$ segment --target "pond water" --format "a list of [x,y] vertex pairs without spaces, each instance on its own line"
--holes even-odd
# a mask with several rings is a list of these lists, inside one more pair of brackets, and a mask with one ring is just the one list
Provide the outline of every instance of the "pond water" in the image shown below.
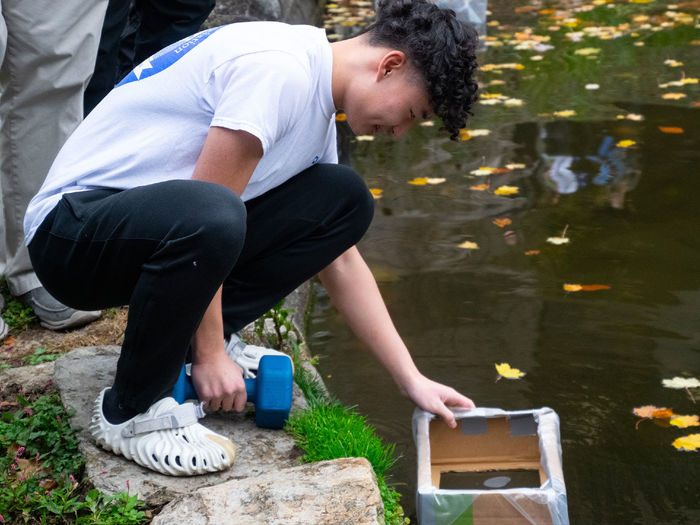
[[[675,438],[700,432],[700,427],[677,428],[664,419],[639,421],[632,409],[646,405],[671,408],[676,414],[699,414],[700,408],[686,391],[662,387],[662,379],[700,376],[700,168],[700,101],[697,79],[700,62],[697,2],[675,5],[659,2],[568,2],[562,5],[490,1],[486,29],[490,44],[480,53],[482,100],[468,126],[472,139],[452,143],[434,126],[417,126],[400,141],[378,136],[372,141],[357,141],[340,122],[342,160],[362,173],[370,187],[381,191],[372,225],[359,247],[377,279],[393,319],[423,373],[472,397],[478,405],[514,409],[551,406],[561,417],[561,441],[571,523],[700,523],[700,452],[682,452],[671,446]],[[311,352],[321,356],[319,368],[331,391],[346,405],[356,405],[386,440],[396,442],[400,459],[392,474],[409,516],[414,513],[415,451],[411,435],[412,404],[401,396],[384,371],[346,327],[319,285],[308,331]],[[495,363],[506,362],[528,374],[520,380],[496,380]],[[565,291],[564,284],[606,285],[598,290]],[[504,185],[518,188],[514,195],[495,195],[494,190]],[[553,245],[546,239],[563,235],[569,243]],[[466,240],[479,247],[460,248]]]

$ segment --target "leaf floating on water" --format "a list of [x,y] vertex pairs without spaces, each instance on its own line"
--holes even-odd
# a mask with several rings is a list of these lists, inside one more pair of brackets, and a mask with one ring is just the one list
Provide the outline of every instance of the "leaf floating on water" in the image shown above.
[[685,436],[677,438],[672,444],[676,449],[684,451],[696,451],[700,446],[700,433],[696,434],[692,434]]
[[664,64],[669,66],[672,67],[679,67],[684,65],[683,62],[678,61],[673,59],[668,59],[664,61]]
[[626,115],[617,115],[616,119],[625,119],[635,121],[640,121],[644,120],[644,119],[643,115],[639,114],[630,113]]
[[660,408],[653,405],[645,405],[647,406],[638,407],[633,409],[633,413],[639,417],[648,419],[657,418],[659,417],[667,411],[671,412],[671,416],[662,416],[665,417],[671,417],[673,414],[671,410],[666,408]]
[[671,134],[680,134],[684,133],[684,129],[680,127],[664,126],[659,126],[658,128],[662,133]]
[[696,378],[689,378],[675,377],[671,379],[662,379],[662,385],[667,388],[677,389],[696,388],[700,388],[700,381]]
[[425,127],[433,127],[435,123],[431,120],[425,120],[427,121],[422,121],[420,124],[420,126]]
[[467,129],[460,129],[459,132],[459,139],[462,141],[466,141],[471,139],[472,138]]
[[441,184],[447,180],[444,178],[417,177],[410,181],[408,181],[408,184],[419,186],[423,186],[428,184],[432,185]]
[[370,188],[370,192],[375,200],[381,199],[383,196],[383,191],[382,189],[374,188]]
[[578,284],[567,284],[569,283],[563,285],[563,289],[568,292],[589,291],[593,291],[606,290],[611,289],[611,286],[599,284],[584,285]]
[[497,218],[492,221],[492,223],[499,227],[503,228],[508,225],[512,224],[512,220],[509,218]]
[[521,378],[527,374],[516,368],[512,368],[508,363],[501,363],[499,364],[495,364],[495,367],[499,375],[497,380],[502,377],[508,379],[517,379]]
[[468,129],[470,130],[466,130],[471,137],[486,136],[490,134],[492,130],[486,129]]
[[567,118],[570,117],[577,115],[575,110],[562,110],[560,111],[556,111],[552,114],[559,117]]
[[521,163],[508,163],[510,164],[506,164],[506,168],[507,168],[510,170],[521,169],[525,169],[526,167],[526,165]]
[[627,139],[619,141],[616,145],[618,147],[625,148],[630,147],[636,144],[636,141],[628,139]]
[[537,255],[540,254],[540,250],[529,250],[524,252],[524,255],[529,256]]
[[494,168],[486,167],[480,167],[480,168],[470,171],[470,174],[478,176],[484,176],[492,174],[494,172]]
[[514,98],[509,98],[504,101],[504,105],[513,107],[516,106],[522,106],[524,103],[522,99]]
[[546,239],[546,242],[556,245],[568,244],[571,240],[567,237],[561,236],[563,237],[559,237],[553,236],[555,237],[550,237]]
[[466,249],[474,250],[479,249],[478,243],[470,241],[466,241],[458,245],[459,248]]
[[491,187],[487,184],[478,184],[480,185],[476,185],[470,186],[470,190],[477,191],[485,191],[489,189]]
[[663,99],[672,100],[679,100],[686,97],[686,94],[682,93],[667,93],[663,95],[662,96]]
[[515,186],[512,186],[502,185],[494,191],[494,194],[499,195],[513,195],[519,193],[519,188]]
[[596,54],[600,52],[600,48],[594,48],[588,47],[590,48],[585,48],[577,49],[574,53],[574,54],[584,56],[592,55]]
[[359,135],[354,138],[358,141],[373,141],[375,137],[372,135]]
[[670,424],[677,427],[682,428],[687,428],[693,426],[700,426],[700,418],[696,415],[687,415],[683,416],[678,416],[674,417],[670,420]]

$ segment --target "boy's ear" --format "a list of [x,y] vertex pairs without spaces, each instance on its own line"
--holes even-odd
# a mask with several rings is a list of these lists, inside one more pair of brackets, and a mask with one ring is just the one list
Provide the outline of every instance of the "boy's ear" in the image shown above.
[[396,70],[398,70],[406,66],[407,60],[405,53],[399,50],[389,50],[380,60],[377,71],[377,79],[378,81],[391,75]]

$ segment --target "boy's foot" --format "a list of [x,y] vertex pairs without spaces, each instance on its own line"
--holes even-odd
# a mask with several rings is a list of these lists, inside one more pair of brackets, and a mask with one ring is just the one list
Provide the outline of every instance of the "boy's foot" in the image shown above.
[[226,343],[226,352],[229,357],[242,368],[245,378],[256,378],[260,360],[264,355],[278,355],[290,358],[286,353],[269,348],[253,345],[249,345],[245,343],[239,338],[237,334],[232,334],[230,338]]
[[61,303],[49,294],[45,288],[41,287],[32,290],[20,296],[19,300],[24,304],[31,307],[40,321],[42,327],[52,330],[61,330],[78,327],[94,321],[100,317],[102,311],[82,311],[71,308]]
[[89,429],[99,446],[134,461],[140,465],[166,475],[179,476],[189,476],[225,470],[232,466],[235,458],[235,445],[227,438],[208,429],[197,422],[199,418],[204,416],[201,406],[190,403],[180,405],[171,397],[164,398],[153,404],[147,411],[119,424],[112,424],[105,418],[102,407],[105,393],[108,389],[104,389],[95,401],[92,419]]

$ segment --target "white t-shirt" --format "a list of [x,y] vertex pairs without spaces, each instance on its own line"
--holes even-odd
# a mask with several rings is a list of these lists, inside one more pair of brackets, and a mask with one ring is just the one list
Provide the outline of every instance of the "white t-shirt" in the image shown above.
[[206,30],[166,48],[136,67],[90,114],[70,137],[57,156],[40,191],[30,202],[25,218],[25,242],[29,244],[37,228],[65,193],[101,188],[126,189],[173,179],[190,179],[210,127],[216,126],[249,132],[262,141],[263,155],[242,195],[243,200],[254,198],[277,186],[317,162],[337,163],[335,120],[331,86],[332,54],[324,30],[308,26],[294,26],[273,22],[245,22]]

